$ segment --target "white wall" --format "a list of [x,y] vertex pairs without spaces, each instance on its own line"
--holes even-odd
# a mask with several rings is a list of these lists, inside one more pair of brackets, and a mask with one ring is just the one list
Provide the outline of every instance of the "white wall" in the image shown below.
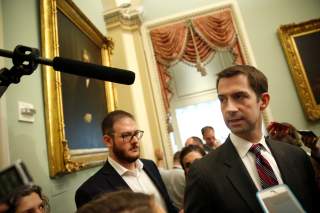
[[[6,103],[6,97],[5,92],[0,99],[0,168],[4,167],[9,165],[10,161],[9,145],[8,138],[7,119],[6,110],[7,112]],[[0,1],[0,48],[4,49],[3,48],[3,28],[2,1]],[[4,58],[0,57],[0,69],[4,68]]]
[[104,21],[103,16],[103,7],[102,0],[89,0],[91,1],[85,0],[72,0],[89,19],[91,22],[95,24],[95,25],[103,35],[106,35],[106,30]]

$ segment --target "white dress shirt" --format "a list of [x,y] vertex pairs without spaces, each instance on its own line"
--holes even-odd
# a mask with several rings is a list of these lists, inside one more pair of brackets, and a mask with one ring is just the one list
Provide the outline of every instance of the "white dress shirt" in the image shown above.
[[147,194],[153,194],[154,197],[156,202],[162,207],[166,210],[166,205],[161,195],[156,187],[150,178],[145,172],[143,169],[143,163],[142,161],[138,159],[135,163],[136,164],[136,168],[132,170],[129,170],[121,165],[110,157],[108,157],[108,161],[110,164],[123,179],[125,181],[132,191],[137,192],[141,192]]
[[[263,189],[262,188],[259,176],[257,171],[256,164],[255,162],[256,158],[255,154],[249,151],[250,147],[254,144],[251,142],[239,137],[232,133],[230,133],[230,137],[231,141],[235,147],[251,178],[259,191]],[[274,172],[279,184],[283,183],[279,169],[275,160],[269,148],[266,143],[265,139],[262,135],[262,137],[259,142],[262,146],[261,155],[268,161]]]

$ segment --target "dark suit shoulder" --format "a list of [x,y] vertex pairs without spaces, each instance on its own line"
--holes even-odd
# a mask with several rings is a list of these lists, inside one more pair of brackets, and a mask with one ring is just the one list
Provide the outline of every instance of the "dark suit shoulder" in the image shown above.
[[154,162],[154,161],[147,159],[145,159],[141,158],[140,160],[142,161],[144,165],[154,166],[157,167],[155,163]]
[[251,180],[249,175],[241,159],[231,141],[228,138],[227,141],[201,159],[192,164],[188,175],[186,179],[187,183],[185,195],[185,213],[218,212],[262,212],[255,197],[256,188]]
[[153,173],[154,174],[158,174],[159,172],[159,176],[160,175],[159,171],[156,165],[152,160],[144,159],[140,159],[142,162],[145,168],[145,170],[146,170]]
[[266,139],[267,144],[273,149],[277,149],[277,150],[287,154],[294,155],[307,156],[307,153],[301,148],[294,145],[283,142],[270,139]]
[[112,184],[108,182],[107,175],[115,172],[115,171],[107,161],[106,164],[99,170],[89,178],[83,183],[80,186],[76,191],[75,197],[75,201],[78,208],[84,204],[97,197],[103,193],[112,191],[114,190]]
[[288,185],[291,190],[303,207],[307,212],[320,212],[318,204],[320,200],[319,195],[315,181],[315,177],[310,158],[304,150],[299,147],[281,142],[269,139],[266,140],[271,149],[276,160],[283,179],[284,183]]
[[186,178],[186,182],[185,195],[184,199],[185,203],[184,205],[186,213],[218,212],[220,211],[219,206],[215,205],[215,203],[220,203],[216,197],[217,187],[216,183],[221,183],[220,181],[216,181],[221,174],[220,170],[224,166],[219,166],[221,161],[217,160],[220,158],[220,154],[218,150],[213,150],[208,154],[201,159],[194,161],[191,166],[188,174]]
[[192,166],[195,165],[198,167],[207,167],[211,169],[216,166],[220,166],[220,165],[225,163],[226,159],[233,159],[237,156],[232,155],[228,155],[230,154],[230,149],[234,149],[233,150],[235,153],[236,151],[232,144],[231,146],[231,141],[229,142],[225,141],[227,142],[224,143],[216,149],[213,150],[202,158],[202,159],[196,161]]
[[78,190],[94,187],[101,182],[100,180],[104,179],[104,174],[103,174],[106,170],[106,165],[105,165],[90,177],[83,183],[82,183],[78,189]]

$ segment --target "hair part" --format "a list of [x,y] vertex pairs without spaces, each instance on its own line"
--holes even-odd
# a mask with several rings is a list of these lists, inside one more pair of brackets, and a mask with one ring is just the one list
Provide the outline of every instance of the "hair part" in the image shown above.
[[101,126],[103,135],[108,134],[108,135],[112,133],[113,133],[113,129],[114,123],[115,123],[119,120],[123,118],[130,118],[133,120],[135,120],[134,116],[128,112],[121,110],[116,110],[107,114],[105,118],[103,120]]
[[216,87],[218,91],[218,86],[221,79],[224,78],[230,78],[239,75],[244,75],[247,77],[249,84],[251,88],[255,93],[258,99],[259,98],[260,98],[263,93],[268,92],[268,82],[266,76],[259,70],[252,66],[248,65],[234,65],[223,70],[217,74]]

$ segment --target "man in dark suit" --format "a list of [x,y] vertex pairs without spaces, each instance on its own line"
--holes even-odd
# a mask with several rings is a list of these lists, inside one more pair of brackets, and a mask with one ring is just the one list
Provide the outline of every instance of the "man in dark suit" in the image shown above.
[[130,113],[119,110],[108,113],[102,123],[103,139],[109,150],[109,155],[107,161],[103,167],[96,173],[80,186],[76,192],[75,199],[77,208],[101,195],[101,194],[115,191],[123,189],[127,189],[136,192],[141,192],[154,195],[156,201],[168,212],[176,212],[176,210],[173,206],[158,170],[156,166],[152,161],[144,159],[140,159],[139,141],[143,135],[143,131],[137,129],[136,123],[134,117]]
[[[187,184],[185,198],[185,213],[227,212],[263,212],[256,197],[256,192],[274,185],[281,184],[287,184],[307,212],[319,212],[319,193],[316,189],[313,170],[309,158],[302,149],[286,144],[264,138],[262,131],[262,124],[263,112],[269,104],[270,97],[268,93],[268,84],[265,75],[254,67],[246,65],[237,65],[228,68],[218,73],[217,84],[218,97],[221,103],[221,110],[226,124],[231,131],[230,135],[225,143],[200,160],[193,164],[187,178]],[[269,172],[261,174],[261,169],[257,162],[261,162],[262,157],[264,169],[268,163]],[[254,151],[259,146],[259,155]]]

